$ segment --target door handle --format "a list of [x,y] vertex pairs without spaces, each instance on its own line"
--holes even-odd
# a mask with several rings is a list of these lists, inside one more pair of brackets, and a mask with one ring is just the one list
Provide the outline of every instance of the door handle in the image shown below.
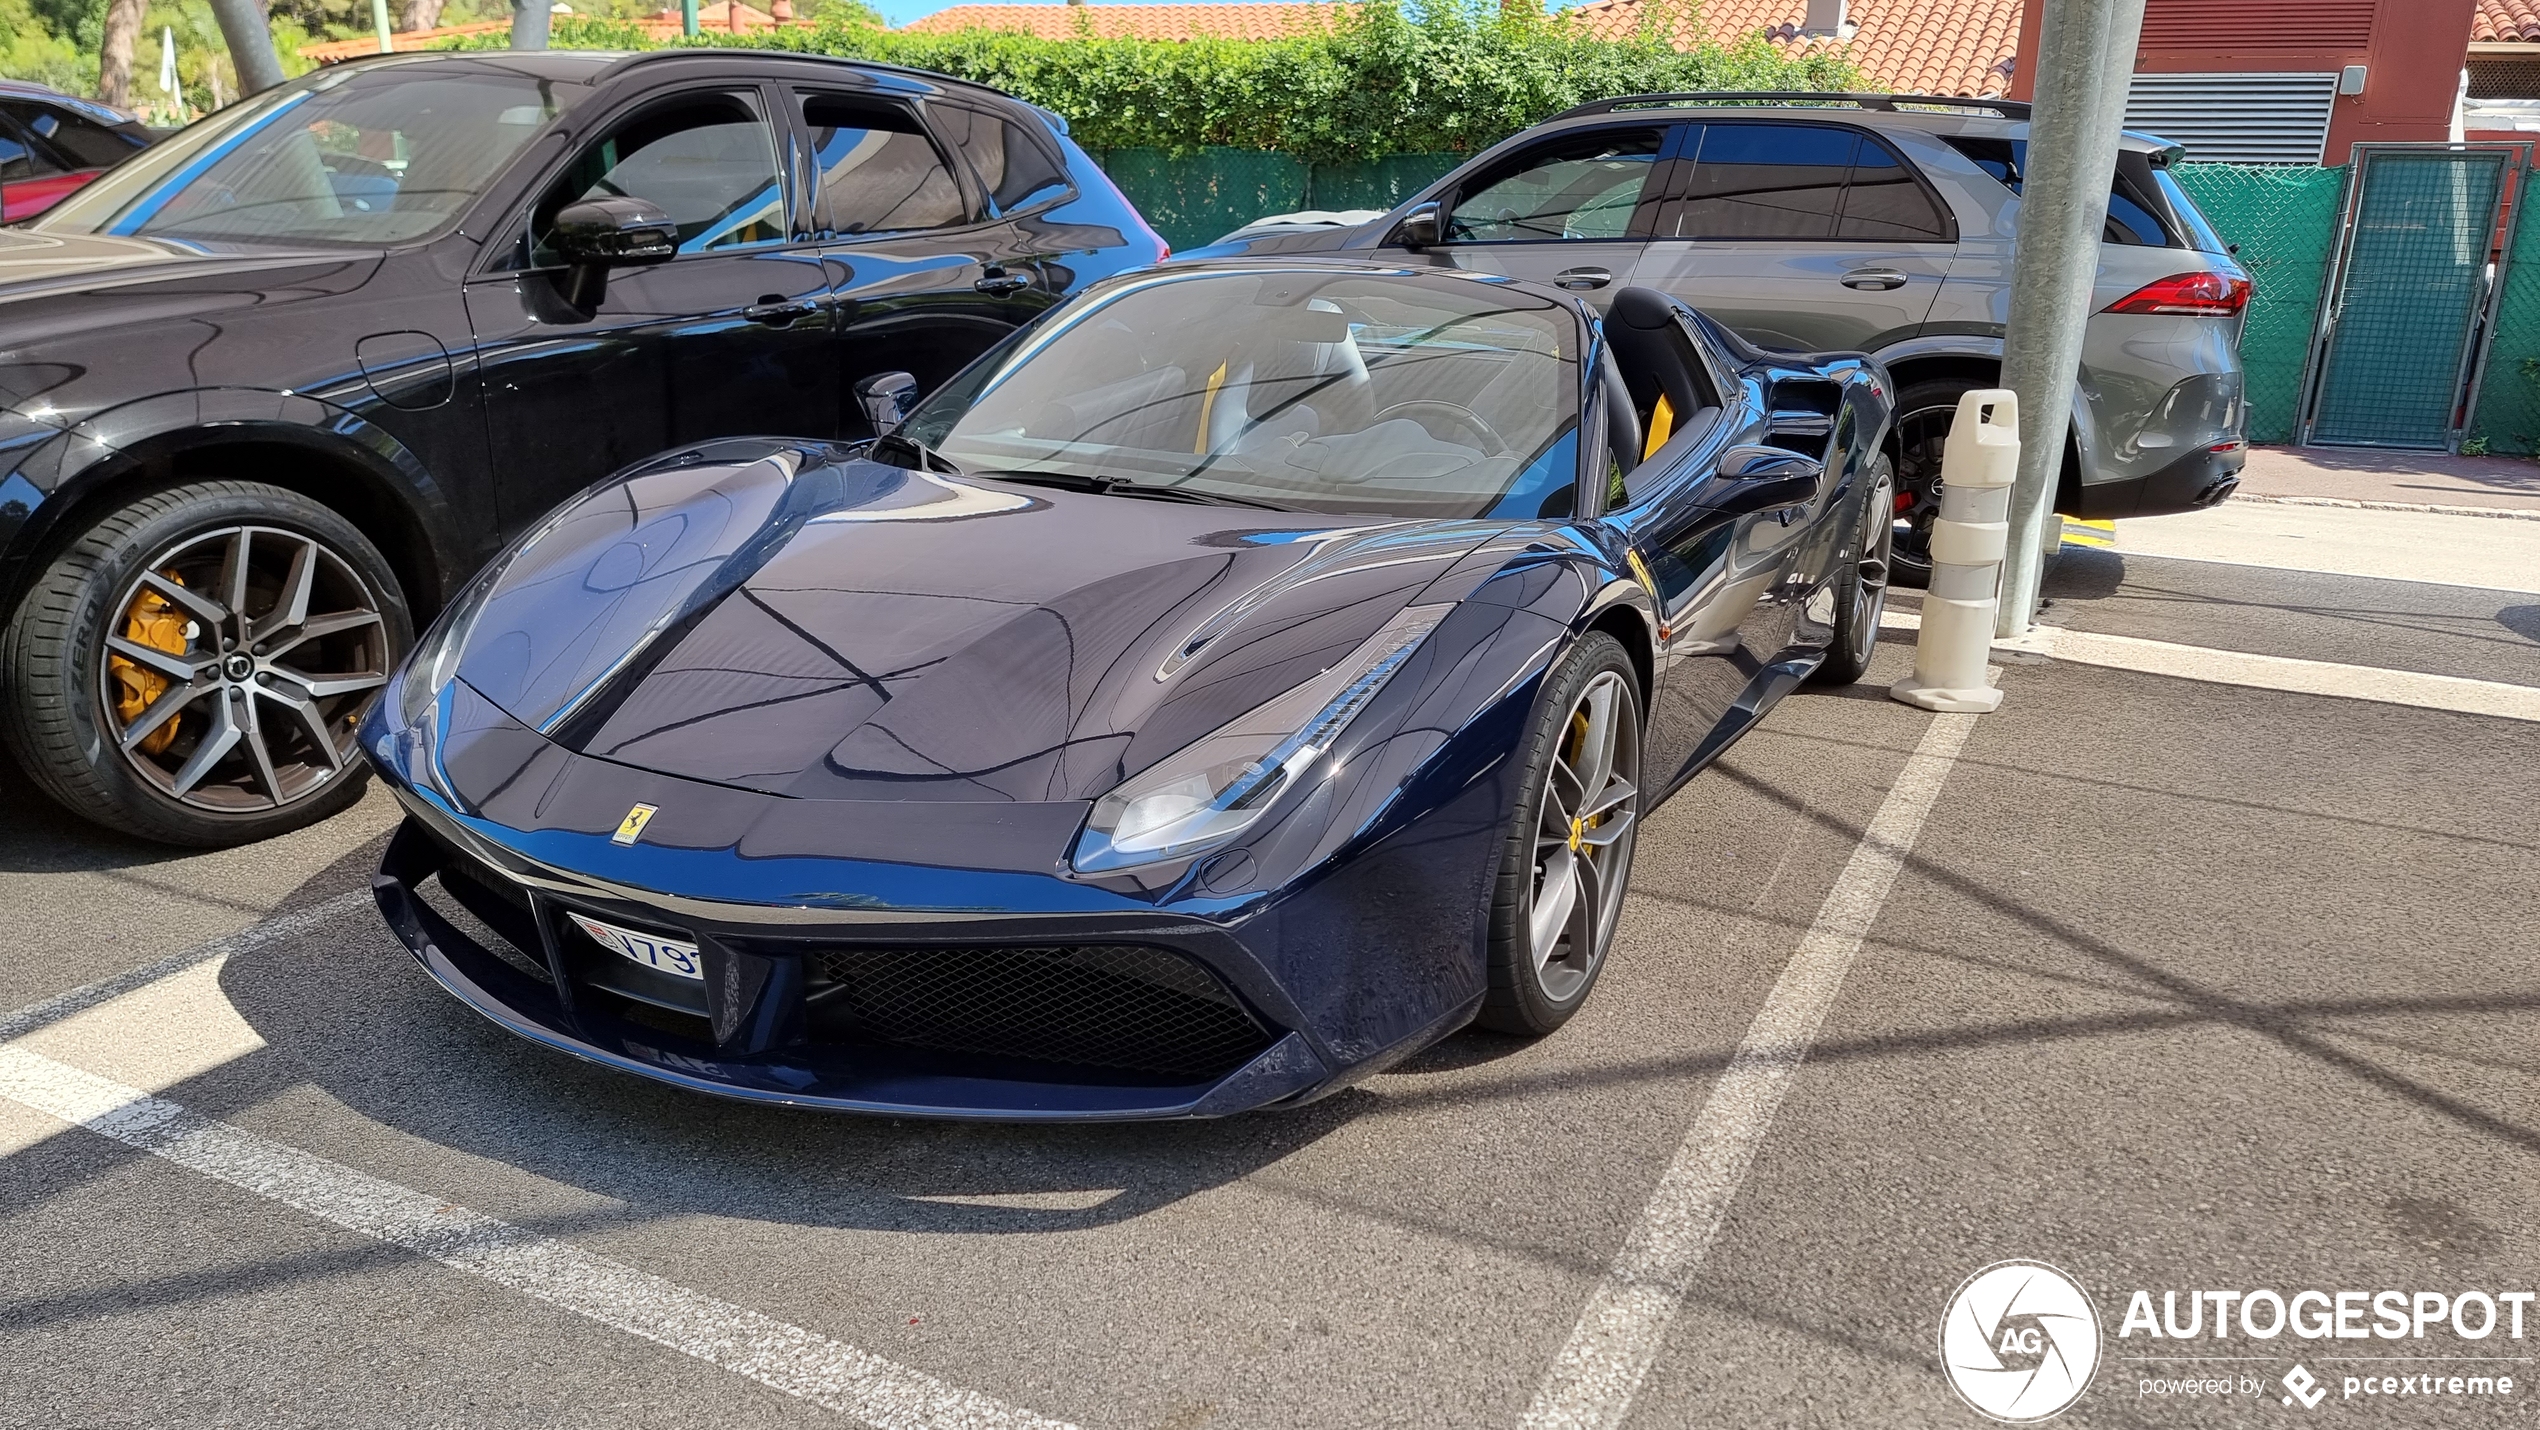
[[1612,282],[1613,276],[1608,269],[1598,267],[1582,266],[1565,270],[1556,275],[1553,281],[1557,286],[1571,290],[1591,290],[1606,286]]
[[1861,290],[1886,291],[1905,286],[1910,279],[1904,272],[1889,268],[1862,268],[1846,273],[1839,281],[1845,286]]
[[973,285],[975,290],[988,295],[1001,297],[1010,295],[1030,286],[1031,278],[1026,275],[1009,273],[1002,268],[992,266]]
[[819,311],[820,304],[813,300],[790,300],[779,294],[761,295],[757,302],[741,309],[741,316],[750,322],[780,328],[789,326],[797,320],[814,315]]

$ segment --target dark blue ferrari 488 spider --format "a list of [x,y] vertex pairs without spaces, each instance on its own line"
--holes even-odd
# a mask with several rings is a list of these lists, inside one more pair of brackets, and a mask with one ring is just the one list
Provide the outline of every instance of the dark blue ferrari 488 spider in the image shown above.
[[445,612],[367,718],[361,741],[408,811],[375,884],[387,920],[435,978],[478,1011],[537,1043],[675,1084],[745,1099],[888,1114],[1025,1119],[1201,1117],[1313,1100],[1468,1024],[1539,1036],[1582,1006],[1610,945],[1641,819],[1804,679],[1856,680],[1878,635],[1892,522],[1886,377],[1863,356],[1762,353],[1663,294],[1627,288],[1603,318],[1564,291],[1467,273],[1233,259],[1146,271],[1094,285],[924,399],[897,373],[859,391],[887,435],[852,445],[732,438],[666,452],[571,499],[494,561]]

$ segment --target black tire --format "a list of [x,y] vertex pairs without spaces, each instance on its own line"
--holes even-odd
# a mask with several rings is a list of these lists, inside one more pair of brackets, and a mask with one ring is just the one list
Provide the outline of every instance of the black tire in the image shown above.
[[[1601,632],[1591,632],[1572,645],[1548,675],[1519,756],[1522,785],[1505,840],[1490,924],[1488,963],[1489,989],[1476,1026],[1519,1036],[1544,1036],[1562,1026],[1584,1004],[1603,966],[1627,878],[1640,810],[1642,705],[1635,669],[1620,642]],[[1556,840],[1548,856],[1575,879],[1579,860],[1595,877],[1599,900],[1583,940],[1574,926],[1554,946],[1568,952],[1548,965],[1538,958],[1534,924],[1538,891],[1549,887],[1541,842],[1549,800],[1567,800],[1572,807],[1593,808],[1596,791],[1584,798],[1555,792],[1556,769],[1569,769],[1565,757],[1584,748],[1574,717],[1599,697],[1613,701],[1608,721],[1619,742],[1609,764],[1632,792],[1627,801],[1588,821],[1591,830],[1611,826],[1601,847],[1573,820],[1566,849]]]
[[1847,685],[1859,681],[1867,670],[1878,641],[1897,532],[1894,522],[1880,519],[1893,508],[1894,480],[1886,456],[1875,457],[1866,474],[1865,508],[1853,543],[1839,556],[1842,566],[1832,586],[1835,607],[1834,628],[1825,659],[1810,678],[1820,685]]
[[[145,494],[59,545],[0,633],[0,732],[31,780],[70,810],[111,829],[170,844],[216,848],[270,837],[335,814],[357,799],[368,769],[350,742],[353,724],[414,637],[396,576],[373,544],[336,512],[283,488],[237,481],[199,481]],[[165,656],[164,671],[119,652]]]
[[1898,392],[1888,452],[1894,475],[1897,506],[1891,517],[1896,529],[1891,559],[1891,578],[1896,584],[1924,588],[1930,577],[1929,533],[1939,508],[1942,446],[1952,425],[1959,397],[1981,383],[1942,377],[1909,383]]

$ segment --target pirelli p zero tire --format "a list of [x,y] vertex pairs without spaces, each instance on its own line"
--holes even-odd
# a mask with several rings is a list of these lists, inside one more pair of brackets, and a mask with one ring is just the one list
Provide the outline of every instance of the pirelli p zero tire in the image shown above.
[[1542,1036],[1560,1027],[1582,1006],[1602,969],[1624,894],[1643,805],[1641,758],[1643,719],[1635,670],[1619,641],[1593,631],[1575,643],[1548,675],[1519,758],[1523,782],[1504,846],[1491,923],[1488,994],[1476,1025],[1512,1035]]
[[0,633],[0,733],[34,782],[70,809],[100,824],[148,839],[191,846],[225,846],[269,837],[336,813],[357,798],[365,770],[352,741],[358,719],[414,639],[409,614],[393,572],[373,544],[340,515],[292,491],[256,483],[204,480],[151,492],[96,522],[54,552]]
[[1832,589],[1835,609],[1832,635],[1825,659],[1810,678],[1819,685],[1844,685],[1858,682],[1866,672],[1877,643],[1886,600],[1895,534],[1894,525],[1881,518],[1895,506],[1893,476],[1886,456],[1874,458],[1868,470],[1866,505],[1855,543],[1844,550]]
[[1890,447],[1893,486],[1891,518],[1894,526],[1891,572],[1896,583],[1919,589],[1928,584],[1931,567],[1929,548],[1932,523],[1938,516],[1942,494],[1941,468],[1944,447],[1960,397],[1977,383],[1944,378],[1908,383],[1897,395]]

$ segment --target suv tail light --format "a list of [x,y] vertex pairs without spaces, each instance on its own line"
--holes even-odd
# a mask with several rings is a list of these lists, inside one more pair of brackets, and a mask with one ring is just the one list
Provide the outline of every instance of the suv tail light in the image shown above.
[[2209,271],[2176,274],[2150,283],[2103,310],[2109,313],[2230,317],[2240,314],[2247,304],[2250,287],[2247,279]]

